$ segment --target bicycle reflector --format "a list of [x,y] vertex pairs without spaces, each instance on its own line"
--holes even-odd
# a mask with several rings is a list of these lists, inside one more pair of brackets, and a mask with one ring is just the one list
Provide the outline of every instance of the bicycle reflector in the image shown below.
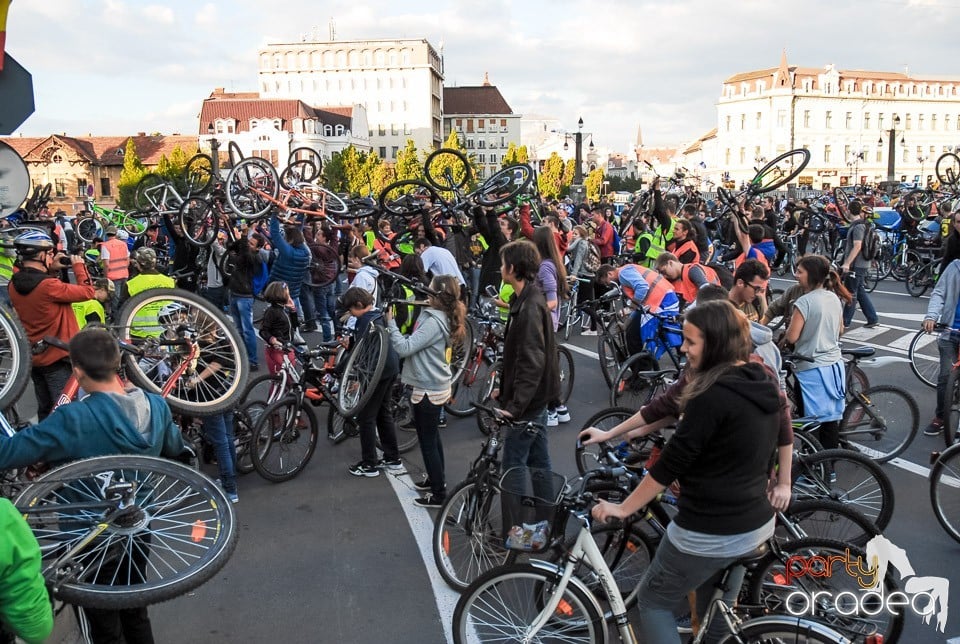
[[191,533],[191,540],[195,543],[199,543],[205,539],[207,532],[207,527],[204,521],[199,519],[193,523]]

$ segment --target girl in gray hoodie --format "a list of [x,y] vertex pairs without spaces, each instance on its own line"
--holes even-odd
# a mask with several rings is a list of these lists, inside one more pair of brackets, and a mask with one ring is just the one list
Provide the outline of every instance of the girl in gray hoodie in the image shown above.
[[427,475],[414,486],[425,493],[413,502],[422,507],[441,507],[446,496],[443,450],[439,432],[440,411],[451,395],[452,373],[450,364],[453,345],[462,340],[465,334],[465,308],[460,299],[460,287],[456,276],[439,275],[432,280],[430,287],[435,294],[428,298],[428,306],[421,312],[410,336],[403,336],[391,315],[387,313],[387,322],[392,346],[404,362],[401,374],[402,384],[412,387],[411,400],[413,404],[414,421]]

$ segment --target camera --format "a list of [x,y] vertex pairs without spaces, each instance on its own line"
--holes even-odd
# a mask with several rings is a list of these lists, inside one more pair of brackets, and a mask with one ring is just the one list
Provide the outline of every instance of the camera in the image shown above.
[[62,267],[67,268],[71,266],[71,262],[70,257],[62,256],[57,259],[57,264]]

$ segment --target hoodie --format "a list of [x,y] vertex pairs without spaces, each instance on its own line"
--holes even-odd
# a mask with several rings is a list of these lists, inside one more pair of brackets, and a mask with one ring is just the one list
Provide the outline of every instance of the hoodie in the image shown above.
[[757,322],[750,322],[750,334],[754,349],[753,353],[761,357],[763,361],[774,373],[779,374],[782,369],[782,361],[780,351],[773,342],[773,333],[770,328]]
[[681,489],[676,520],[678,526],[692,531],[722,535],[745,533],[761,527],[772,518],[773,512],[766,495],[768,477],[776,452],[779,431],[780,391],[760,364],[750,363],[728,370],[705,392],[688,401],[675,433],[665,446],[660,457],[650,470],[650,475],[659,483],[666,486],[677,480]]
[[405,359],[402,367],[401,380],[406,385],[432,392],[440,392],[448,390],[452,383],[452,373],[447,351],[450,334],[450,327],[445,313],[434,308],[424,308],[421,313],[410,336],[404,336],[399,330],[393,318],[388,322],[391,344],[401,359]]

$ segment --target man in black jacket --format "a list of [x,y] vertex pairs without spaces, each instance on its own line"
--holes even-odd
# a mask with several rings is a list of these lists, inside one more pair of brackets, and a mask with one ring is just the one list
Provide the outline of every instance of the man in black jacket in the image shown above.
[[550,469],[546,430],[547,403],[558,398],[560,391],[558,359],[551,316],[547,308],[545,297],[536,282],[540,258],[535,246],[526,240],[507,243],[500,251],[502,279],[513,287],[515,294],[510,303],[510,311],[505,333],[501,387],[497,397],[501,408],[500,413],[505,417],[532,422],[540,426],[535,432],[512,428],[508,429],[504,443],[503,470],[519,465]]

